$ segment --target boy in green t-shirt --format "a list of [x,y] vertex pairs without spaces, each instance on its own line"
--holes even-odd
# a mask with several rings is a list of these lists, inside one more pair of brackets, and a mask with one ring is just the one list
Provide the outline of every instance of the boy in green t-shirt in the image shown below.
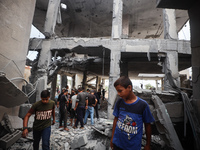
[[53,116],[53,120],[52,125],[55,124],[55,103],[53,100],[49,100],[50,96],[50,92],[47,90],[43,90],[41,93],[41,100],[33,104],[31,108],[26,115],[23,122],[23,131],[22,136],[25,137],[29,134],[28,133],[27,126],[29,117],[33,114],[35,114],[35,119],[33,125],[33,140],[34,138],[33,146],[34,150],[38,150],[39,148],[39,143],[42,136],[42,149],[45,150],[49,150],[51,129],[51,116]]

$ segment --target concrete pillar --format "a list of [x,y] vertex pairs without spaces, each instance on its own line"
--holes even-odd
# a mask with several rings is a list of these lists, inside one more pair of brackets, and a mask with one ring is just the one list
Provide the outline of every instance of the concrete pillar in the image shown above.
[[[164,67],[163,65],[163,71],[165,74],[170,71],[171,71],[172,76],[174,79],[175,84],[178,86],[181,86],[179,85],[180,83],[179,79],[178,64],[178,52],[176,51],[170,50],[172,51],[168,51],[167,54],[166,59],[165,57],[165,62],[163,63]],[[164,90],[169,90],[169,82],[167,78],[167,76],[165,76],[164,81]]]
[[158,80],[157,79],[155,80],[156,84],[156,90],[158,90]]
[[50,62],[51,56],[51,50],[50,52],[51,42],[48,40],[44,40],[42,44],[42,48],[40,54],[38,62],[38,77],[39,75],[38,81],[38,85],[36,89],[36,101],[40,100],[40,94],[42,90],[46,90],[47,88],[47,82],[48,78],[47,74],[48,68]]
[[175,10],[173,9],[163,9],[163,16],[164,32],[164,39],[172,39],[177,40],[178,38],[177,30],[176,25],[176,19]]
[[113,109],[112,108],[117,95],[117,91],[115,90],[114,83],[120,76],[120,66],[121,52],[119,48],[119,47],[116,46],[114,50],[113,48],[111,51],[110,62],[110,68],[109,83],[108,104],[108,119],[112,119],[115,117],[111,114],[113,113]]
[[56,87],[57,83],[57,75],[56,75],[53,80],[51,84],[51,90],[50,94],[51,92],[50,98],[51,100],[55,100]]
[[59,13],[57,12],[61,9],[59,9],[60,5],[60,0],[49,0],[48,8],[47,10],[45,23],[44,28],[44,35],[48,38],[49,38],[54,34],[55,24],[56,26],[57,17]]
[[124,17],[121,19],[123,19],[122,26],[122,38],[128,38],[129,32],[129,21],[130,15],[127,14],[122,16]]
[[75,75],[73,75],[72,78],[72,87],[74,90],[75,86]]
[[[163,9],[163,15],[164,33],[164,39],[170,39],[177,40],[178,38],[177,30],[176,25],[176,19],[175,10],[173,9]],[[164,72],[165,74],[170,70],[172,74],[172,76],[175,80],[176,85],[179,86],[180,84],[179,80],[178,65],[178,52],[172,50],[167,52],[167,56],[164,63]],[[167,78],[165,75],[164,84],[164,88],[165,90],[169,90],[169,83]]]
[[83,87],[86,92],[87,88],[87,72],[86,69],[83,73],[82,87]]
[[123,8],[123,4],[122,0],[113,0],[113,11],[112,26],[112,38],[115,39],[120,39],[122,34],[122,16]]
[[101,89],[101,77],[97,76],[97,77],[96,81],[97,79],[96,84],[96,90],[99,91],[97,90]]
[[[192,78],[193,96],[193,101],[192,99],[194,109],[198,119],[198,122],[200,122],[200,91],[199,93],[200,85],[200,58],[200,29],[199,31],[200,23],[200,12],[199,5],[200,7],[200,3],[199,1],[195,3],[197,4],[192,5],[194,6],[188,10],[190,21],[191,40],[192,64]],[[200,139],[200,134],[198,131],[198,136]]]
[[95,86],[96,90],[98,90],[98,86],[99,78],[100,77],[96,76],[96,85]]
[[66,87],[67,83],[68,85],[67,76],[66,75],[61,75],[61,89]]

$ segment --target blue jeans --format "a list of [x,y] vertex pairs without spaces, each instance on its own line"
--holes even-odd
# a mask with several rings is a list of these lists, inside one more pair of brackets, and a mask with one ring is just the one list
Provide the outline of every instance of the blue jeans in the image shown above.
[[87,108],[84,120],[84,124],[86,124],[87,120],[87,119],[90,113],[91,122],[91,125],[94,125],[93,117],[94,113],[94,107],[90,106],[88,106],[88,110]]
[[48,127],[40,131],[33,130],[33,138],[34,140],[33,145],[33,149],[35,150],[39,150],[39,143],[42,136],[42,149],[45,150],[50,150],[49,146],[50,144],[50,138],[51,130],[51,126]]

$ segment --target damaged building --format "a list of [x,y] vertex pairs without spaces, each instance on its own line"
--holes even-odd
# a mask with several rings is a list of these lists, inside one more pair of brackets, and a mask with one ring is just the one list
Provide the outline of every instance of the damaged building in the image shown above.
[[[200,136],[199,120],[200,122],[200,75],[200,54],[199,50],[200,38],[200,31],[198,28],[200,25],[200,4],[198,0],[186,1],[188,0],[153,0],[148,2],[144,0],[135,1],[131,0],[54,0],[0,0],[0,99],[0,119],[1,123],[0,128],[0,148],[7,149],[21,137],[21,131],[16,129],[21,129],[23,118],[33,102],[40,99],[40,93],[43,89],[47,89],[47,85],[50,85],[51,94],[51,98],[54,99],[56,91],[57,79],[57,75],[61,75],[61,88],[67,85],[67,76],[71,76],[73,81],[71,87],[76,88],[82,85],[85,89],[91,86],[87,83],[92,80],[97,81],[93,88],[101,89],[105,79],[109,79],[108,95],[106,113],[106,120],[101,121],[106,130],[102,131],[99,127],[93,129],[97,132],[108,137],[111,128],[109,123],[105,121],[113,119],[113,107],[117,97],[117,93],[113,85],[117,78],[123,75],[129,76],[132,79],[140,79],[139,74],[157,74],[153,79],[162,81],[162,90],[134,90],[135,94],[142,98],[148,102],[155,120],[154,125],[156,132],[168,148],[179,150],[183,149],[187,149],[189,144],[191,149],[200,150],[199,140]],[[183,79],[179,72],[192,66],[192,88],[184,87],[182,83]],[[190,25],[191,40],[178,40],[178,33],[189,19]],[[29,38],[32,24],[42,33],[44,34],[45,38]],[[31,75],[28,81],[24,76],[25,65],[31,66]],[[27,55],[29,51],[35,51],[39,53],[33,61],[28,59]],[[80,135],[80,141],[86,144],[87,137]],[[105,149],[107,148],[100,144],[99,149]],[[71,146],[71,148],[76,145],[77,140]]]

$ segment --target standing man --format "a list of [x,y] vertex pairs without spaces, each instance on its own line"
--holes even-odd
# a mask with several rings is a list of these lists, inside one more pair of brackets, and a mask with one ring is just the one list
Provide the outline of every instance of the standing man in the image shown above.
[[64,121],[64,126],[64,130],[69,131],[69,129],[67,127],[67,116],[68,118],[67,111],[67,106],[69,102],[68,99],[67,95],[68,97],[68,90],[65,90],[63,95],[62,95],[60,99],[57,103],[57,108],[59,105],[60,115],[59,124],[59,128],[62,128],[63,127],[62,125],[62,121]]
[[77,96],[77,98],[76,105],[74,109],[77,113],[77,119],[75,124],[73,128],[76,129],[78,125],[79,121],[81,125],[81,129],[84,129],[83,119],[85,110],[86,109],[88,108],[88,96],[87,92],[83,92],[83,88],[79,88],[79,90],[78,88],[79,92]]
[[34,103],[26,115],[23,121],[23,131],[22,136],[25,137],[28,135],[28,128],[27,126],[29,118],[32,114],[35,114],[35,119],[33,125],[33,140],[34,138],[33,145],[33,149],[35,150],[39,150],[39,144],[41,137],[42,139],[42,149],[45,150],[49,150],[51,129],[51,116],[53,116],[53,120],[52,124],[55,124],[55,103],[53,100],[49,100],[50,96],[50,92],[47,90],[43,90],[41,93],[41,100]]
[[[96,117],[98,121],[99,119],[99,115],[98,110],[100,106],[100,98],[97,92],[95,90],[94,93],[95,91],[94,95],[96,96],[97,102],[97,103],[94,108],[96,113]],[[99,105],[99,106],[98,107],[98,105]]]
[[96,96],[94,94],[94,90],[91,90],[90,94],[88,96],[88,108],[86,109],[86,113],[84,119],[84,124],[88,123],[87,122],[87,119],[90,114],[91,121],[91,125],[94,125],[93,117],[94,115],[94,107],[96,106],[97,102]]
[[74,110],[76,103],[78,92],[78,90],[76,90],[75,89],[74,94],[76,94],[71,97],[72,105],[70,113],[70,120],[71,124],[70,124],[72,127],[73,123],[73,118],[74,120],[74,126],[77,119],[77,114],[75,110]]

